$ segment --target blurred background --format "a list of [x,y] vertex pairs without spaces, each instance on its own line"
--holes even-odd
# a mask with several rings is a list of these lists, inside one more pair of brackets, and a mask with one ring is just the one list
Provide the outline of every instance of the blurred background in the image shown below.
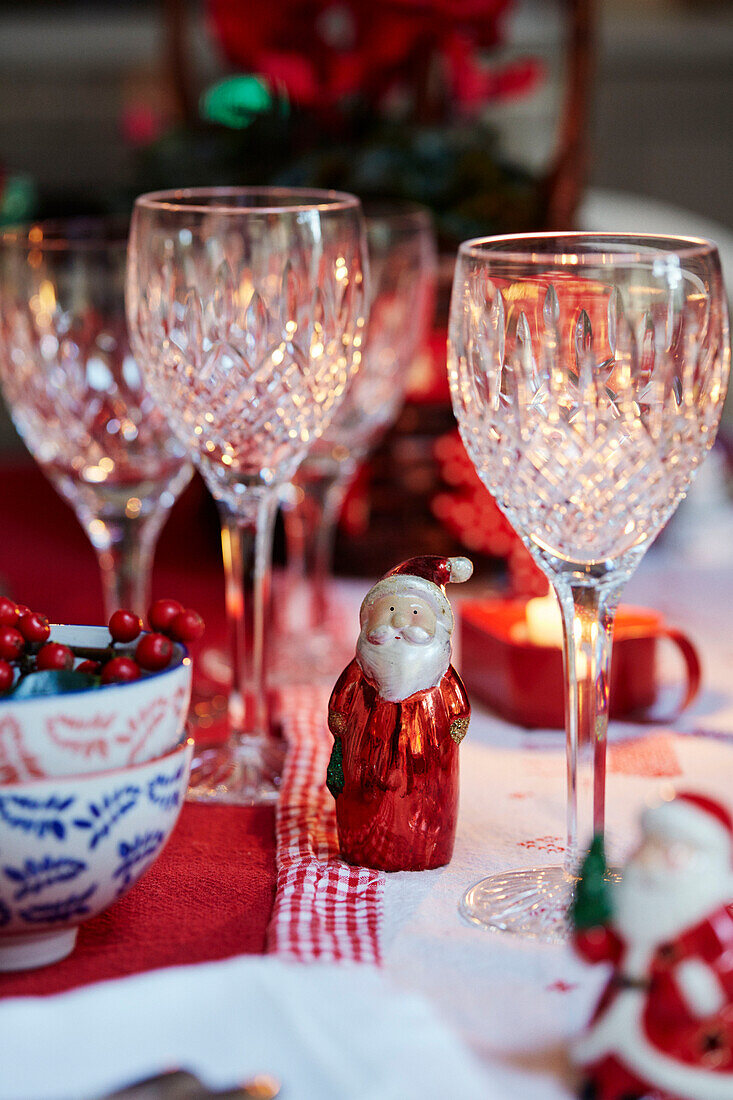
[[[702,233],[718,239],[729,286],[733,283],[733,163],[730,127],[733,86],[733,3],[722,0],[510,0],[359,3],[354,0],[296,0],[258,5],[242,0],[94,0],[1,0],[0,5],[0,219],[5,225],[37,218],[128,211],[136,193],[160,187],[275,182],[337,186],[368,196],[416,200],[432,210],[441,258],[433,336],[415,361],[405,409],[350,490],[342,515],[335,561],[342,572],[374,573],[415,552],[455,552],[457,542],[489,563],[509,559],[515,582],[527,565],[493,506],[473,475],[455,431],[445,381],[445,324],[450,275],[457,242],[475,234],[546,228],[607,228]],[[7,459],[23,449],[5,413],[0,421],[0,448]],[[716,502],[726,492],[727,466],[722,458],[707,493]]]
[[[38,192],[44,211],[94,204],[103,207],[136,187],[139,147],[171,125],[181,107],[175,71],[175,34],[184,33],[185,86],[193,96],[235,65],[227,58],[210,17],[217,6],[168,0],[92,0],[4,0],[0,5],[0,155],[6,171],[25,175]],[[726,0],[608,0],[589,7],[595,22],[592,45],[586,182],[589,186],[625,190],[678,205],[733,226],[732,154],[730,135],[730,109],[733,80],[733,6]],[[502,7],[503,48],[543,62],[534,87],[493,109],[505,154],[534,169],[544,169],[556,139],[568,3],[561,0],[520,0]],[[316,10],[348,6],[310,5]]]

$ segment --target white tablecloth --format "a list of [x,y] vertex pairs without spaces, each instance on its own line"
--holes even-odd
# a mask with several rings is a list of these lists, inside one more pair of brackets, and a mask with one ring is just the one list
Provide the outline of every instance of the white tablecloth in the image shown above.
[[[568,1096],[566,1054],[568,1041],[586,1021],[607,972],[581,964],[566,946],[546,945],[477,929],[464,923],[457,913],[457,900],[468,886],[493,870],[562,862],[555,849],[564,839],[565,777],[564,734],[523,732],[475,708],[470,731],[462,746],[461,810],[455,855],[449,867],[420,875],[388,875],[385,897],[386,918],[385,957],[387,972],[405,988],[423,993],[442,1009],[447,1019],[492,1069],[502,1068],[507,1094],[547,1100]],[[656,607],[672,624],[684,627],[700,648],[705,686],[695,705],[677,723],[674,730],[649,730],[663,763],[673,758],[683,773],[673,778],[647,778],[614,770],[614,745],[619,745],[618,766],[622,767],[627,740],[645,733],[641,727],[612,722],[607,804],[611,851],[622,855],[634,840],[637,812],[668,783],[708,793],[730,803],[733,768],[733,639],[730,624],[733,601],[733,566],[699,567],[648,559],[626,588],[628,602]],[[730,741],[694,734],[702,730],[731,734]]]
[[[274,958],[244,959],[141,976],[53,998],[0,1003],[0,1100],[46,1100],[90,1096],[90,1088],[107,1088],[155,1068],[155,1055],[194,1067],[215,1085],[262,1070],[279,1074],[289,1086],[283,1100],[404,1097],[491,1096],[493,1100],[560,1100],[571,1096],[566,1045],[587,1018],[603,980],[602,969],[585,967],[565,946],[541,944],[470,927],[458,916],[458,898],[474,881],[495,870],[562,861],[557,849],[564,840],[565,793],[563,733],[520,731],[475,707],[470,731],[461,748],[461,808],[455,854],[450,866],[430,873],[387,875],[383,934],[384,973],[328,967],[289,967]],[[672,780],[729,800],[733,770],[733,637],[729,627],[733,595],[733,565],[693,566],[677,556],[668,561],[648,558],[627,587],[627,600],[661,609],[672,624],[683,626],[698,644],[704,664],[704,692],[676,729],[652,732],[664,759],[672,759],[682,772]],[[633,840],[636,813],[670,778],[647,778],[615,769],[613,753],[644,731],[637,727],[613,724],[607,815],[613,848],[622,853]],[[24,1063],[32,1074],[25,1089],[17,1086]],[[355,607],[366,585],[348,587]],[[731,733],[731,740],[699,735],[701,731]],[[92,1073],[89,1051],[99,1052]],[[459,1091],[445,1091],[451,1079]],[[418,1065],[412,1076],[403,1066]],[[391,1079],[397,1091],[385,1091]]]
[[452,1094],[468,1100],[484,1100],[491,1090],[491,1079],[422,997],[394,991],[388,979],[373,967],[329,964],[297,965],[271,957],[243,957],[217,963],[172,968],[88,987],[56,997],[26,998],[0,1003],[0,1100],[89,1100],[130,1081],[144,1079],[164,1069],[180,1067],[196,1073],[211,1089],[224,1089],[266,1073],[281,1082],[283,1100],[402,1100],[413,1095],[424,1100],[442,1100]]

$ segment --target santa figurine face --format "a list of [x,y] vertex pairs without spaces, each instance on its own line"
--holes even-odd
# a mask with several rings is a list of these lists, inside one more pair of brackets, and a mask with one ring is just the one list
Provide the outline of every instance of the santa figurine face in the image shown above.
[[664,878],[668,875],[682,872],[693,867],[696,857],[700,855],[700,848],[684,840],[668,841],[651,834],[646,836],[633,857],[633,862],[642,875],[646,874],[652,883]]
[[370,607],[364,627],[364,633],[371,644],[380,645],[403,642],[410,644],[420,645],[429,643],[434,638],[436,627],[436,615],[425,600],[415,596],[399,595],[379,597]]
[[724,830],[698,813],[699,821],[686,805],[668,804],[647,812],[639,847],[625,866],[621,880],[613,889],[617,924],[629,941],[659,943],[694,925],[708,912],[733,896],[730,841]]
[[360,633],[357,645],[356,660],[362,671],[377,689],[380,696],[390,702],[401,702],[418,692],[436,687],[450,667],[451,637],[454,624],[453,614],[443,588],[447,582],[463,582],[471,576],[473,565],[466,557],[446,558],[434,555],[413,557],[396,567],[375,584],[366,595],[360,610]]
[[362,669],[377,688],[381,697],[392,702],[402,701],[419,691],[435,687],[448,669],[451,655],[450,630],[439,618],[429,601],[413,592],[380,594],[368,604],[362,617],[361,631],[357,645],[357,660]]

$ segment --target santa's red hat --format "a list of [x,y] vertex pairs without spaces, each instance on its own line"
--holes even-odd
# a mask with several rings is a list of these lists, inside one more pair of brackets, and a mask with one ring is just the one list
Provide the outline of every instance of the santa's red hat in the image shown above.
[[362,626],[375,600],[385,596],[416,596],[428,603],[438,619],[450,632],[453,628],[454,622],[451,608],[445,594],[445,585],[450,582],[463,582],[469,579],[473,571],[472,561],[464,557],[448,557],[436,555],[423,555],[408,559],[391,570],[369,590],[361,606],[360,619]]
[[733,819],[727,808],[720,803],[706,796],[691,792],[679,792],[674,799],[646,810],[642,818],[643,835],[657,836],[665,840],[686,842],[708,849],[716,849],[730,862],[733,858]]

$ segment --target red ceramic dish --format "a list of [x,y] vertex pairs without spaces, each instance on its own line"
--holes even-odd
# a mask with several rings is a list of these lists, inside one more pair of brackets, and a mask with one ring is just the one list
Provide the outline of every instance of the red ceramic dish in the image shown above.
[[[525,620],[526,600],[484,599],[461,602],[459,613],[461,653],[460,671],[469,695],[488,706],[503,718],[529,728],[562,728],[564,724],[564,687],[561,648],[549,645],[540,645],[517,639]],[[696,648],[683,633],[667,626],[659,613],[649,609],[621,606],[618,611],[614,635],[610,691],[610,717],[671,721],[672,715],[652,719],[649,712],[657,700],[659,688],[657,677],[657,641],[666,637],[678,646],[685,663],[687,681],[676,714],[690,704],[699,690],[701,671]]]

